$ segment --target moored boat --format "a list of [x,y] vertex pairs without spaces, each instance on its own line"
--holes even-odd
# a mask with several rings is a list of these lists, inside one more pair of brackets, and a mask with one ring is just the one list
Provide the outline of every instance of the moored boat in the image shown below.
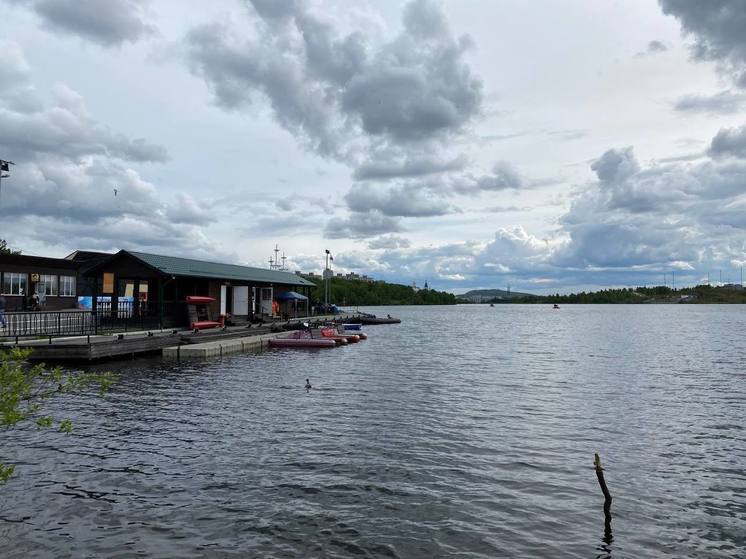
[[337,329],[333,328],[321,328],[319,334],[323,337],[329,339],[339,340],[345,343],[355,343],[360,341],[361,338],[356,331],[356,333],[349,333],[341,332]]
[[272,347],[310,347],[314,348],[331,347],[338,345],[337,341],[333,339],[323,338],[318,337],[314,338],[310,332],[301,330],[293,332],[290,336],[274,338],[269,341],[269,345]]

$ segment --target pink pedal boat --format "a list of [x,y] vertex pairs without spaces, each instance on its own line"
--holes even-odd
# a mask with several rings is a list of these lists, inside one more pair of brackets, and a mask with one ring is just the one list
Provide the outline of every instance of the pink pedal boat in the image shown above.
[[310,332],[300,330],[293,332],[289,337],[272,338],[269,342],[270,347],[286,347],[291,348],[298,347],[307,348],[305,347],[316,348],[336,347],[337,343],[334,339],[322,338],[313,338]]

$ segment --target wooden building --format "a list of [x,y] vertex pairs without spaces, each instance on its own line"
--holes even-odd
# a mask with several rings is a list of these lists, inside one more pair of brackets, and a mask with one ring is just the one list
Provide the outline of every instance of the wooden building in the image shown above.
[[207,296],[215,298],[211,311],[215,317],[221,314],[229,314],[237,320],[248,319],[258,316],[268,317],[274,314],[273,303],[276,296],[284,292],[295,291],[309,297],[313,283],[292,273],[259,268],[122,250],[86,270],[85,275],[93,284],[92,302],[95,309],[101,297],[111,301],[111,312],[120,312],[122,305],[131,308],[132,312],[158,316],[163,327],[182,326],[187,324],[186,295]]
[[82,275],[86,269],[110,254],[104,253],[78,251],[64,258],[53,258],[14,254],[0,254],[0,291],[6,299],[6,310],[11,311],[31,310],[33,295],[38,295],[41,310],[55,310],[74,309],[77,305],[77,296],[89,294],[90,287]]

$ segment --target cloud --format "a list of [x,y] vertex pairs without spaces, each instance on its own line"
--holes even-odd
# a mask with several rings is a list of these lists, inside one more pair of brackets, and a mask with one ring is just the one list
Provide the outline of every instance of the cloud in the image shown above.
[[56,156],[74,159],[97,155],[139,162],[165,162],[168,158],[167,150],[162,146],[150,143],[144,139],[131,139],[122,134],[113,132],[90,115],[81,96],[64,84],[57,84],[53,89],[53,102],[46,108],[31,82],[31,72],[19,46],[12,41],[1,41],[0,50],[9,54],[0,71],[0,78],[8,78],[0,81],[0,129],[3,133],[0,137],[0,148],[7,158],[23,161],[34,160],[49,156]]
[[402,232],[404,229],[398,217],[387,216],[377,211],[372,211],[365,213],[352,212],[347,218],[333,218],[328,221],[324,233],[326,238],[341,238],[362,239],[390,233]]
[[[405,6],[402,31],[387,41],[357,30],[344,35],[301,1],[281,3],[255,0],[248,15],[248,25],[211,23],[193,28],[185,38],[188,61],[193,73],[203,78],[210,88],[216,103],[227,110],[244,110],[259,103],[267,102],[277,122],[312,151],[358,168],[356,177],[363,179],[409,176],[449,170],[460,163],[447,158],[445,163],[412,157],[410,151],[426,144],[433,149],[464,129],[481,110],[482,82],[464,61],[464,53],[471,45],[469,38],[453,36],[438,5],[429,0],[414,0]],[[368,157],[371,152],[387,154],[388,164]]]
[[741,112],[746,104],[746,95],[728,90],[712,95],[704,95],[692,94],[679,97],[674,104],[674,109],[681,112],[713,114],[731,114]]
[[[746,248],[746,161],[743,150],[746,133],[745,128],[724,129],[713,139],[711,151],[730,157],[701,157],[695,162],[681,161],[640,165],[632,147],[614,148],[606,151],[590,165],[597,178],[571,195],[569,208],[557,223],[557,228],[545,238],[540,238],[520,226],[498,229],[490,241],[455,243],[424,247],[406,247],[382,238],[370,242],[368,248],[376,251],[377,275],[406,283],[428,279],[430,284],[443,288],[492,287],[509,283],[519,290],[543,289],[574,286],[593,287],[659,283],[662,271],[676,270],[682,282],[699,282],[708,269],[726,268],[743,259]],[[357,259],[359,272],[372,273],[367,256],[361,251]],[[522,208],[495,208],[510,211]]]
[[181,223],[201,225],[209,223],[213,217],[209,205],[199,203],[190,195],[186,193],[177,193],[175,201],[166,204],[165,215],[172,223]]
[[414,158],[408,157],[402,159],[395,158],[391,159],[380,158],[373,160],[369,160],[359,165],[354,174],[355,180],[386,180],[394,178],[404,178],[417,177],[463,170],[467,163],[466,157],[461,156],[448,160],[444,160],[430,156],[422,156]]
[[648,43],[647,52],[651,54],[657,53],[664,52],[668,50],[668,46],[664,43],[657,40],[653,40]]
[[744,246],[746,219],[741,213],[746,175],[746,161],[722,160],[708,160],[698,163],[677,162],[668,165],[640,167],[631,148],[608,150],[593,166],[600,180],[573,199],[570,210],[561,219],[562,232],[570,239],[556,255],[555,265],[588,270],[598,268],[653,268],[659,270],[679,261],[695,268],[704,262],[721,261],[732,257]]
[[360,213],[374,211],[390,217],[427,217],[445,215],[453,211],[452,207],[442,198],[423,186],[401,185],[392,187],[378,188],[364,184],[352,188],[345,196],[345,200],[350,210]]
[[386,235],[370,240],[367,247],[372,250],[390,249],[408,248],[411,246],[411,242],[407,239],[396,235]]
[[526,181],[516,169],[509,162],[500,161],[493,166],[492,173],[476,177],[474,176],[465,176],[457,178],[452,184],[452,188],[453,192],[458,194],[475,195],[485,192],[494,192],[513,189],[516,190],[523,188],[527,185]]
[[680,20],[683,32],[693,38],[692,53],[694,59],[719,62],[722,71],[733,76],[737,83],[744,79],[744,68],[746,62],[746,4],[741,0],[716,0],[704,2],[699,0],[658,0],[665,14],[674,16]]
[[198,225],[209,218],[188,194],[180,194],[166,203],[155,186],[129,165],[133,163],[158,163],[168,159],[165,148],[142,139],[131,139],[96,120],[88,111],[82,96],[62,83],[54,86],[50,102],[45,104],[32,83],[31,71],[20,47],[11,41],[0,43],[0,51],[8,54],[0,68],[1,77],[13,77],[12,82],[0,81],[0,153],[15,162],[10,178],[4,179],[0,220],[5,231],[23,231],[23,242],[36,242],[49,246],[67,245],[73,239],[77,248],[111,249],[121,247],[155,248],[173,253],[191,245],[206,253],[228,254],[207,239]]
[[714,157],[719,157],[728,156],[746,159],[746,125],[739,128],[725,128],[720,130],[712,140],[708,153]]
[[150,0],[6,0],[7,3],[22,5],[33,11],[41,20],[43,27],[55,33],[74,35],[104,47],[117,47],[126,42],[134,43],[153,34],[156,28],[146,21],[146,7]]
[[669,46],[663,42],[658,40],[651,40],[644,51],[638,52],[635,56],[639,58],[656,55],[669,50]]
[[612,149],[607,151],[597,160],[591,164],[591,169],[595,172],[602,183],[612,183],[622,181],[631,175],[639,171],[639,165],[634,155],[632,147],[628,147],[623,149]]

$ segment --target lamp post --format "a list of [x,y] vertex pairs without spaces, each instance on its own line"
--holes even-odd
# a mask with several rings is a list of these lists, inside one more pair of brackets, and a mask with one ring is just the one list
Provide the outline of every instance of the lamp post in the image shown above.
[[10,178],[9,169],[10,165],[14,165],[13,161],[9,161],[0,159],[0,198],[2,193],[2,178]]
[[329,303],[330,290],[329,287],[329,265],[330,251],[327,249],[325,249],[326,259],[324,273],[324,301],[325,309],[328,307]]

